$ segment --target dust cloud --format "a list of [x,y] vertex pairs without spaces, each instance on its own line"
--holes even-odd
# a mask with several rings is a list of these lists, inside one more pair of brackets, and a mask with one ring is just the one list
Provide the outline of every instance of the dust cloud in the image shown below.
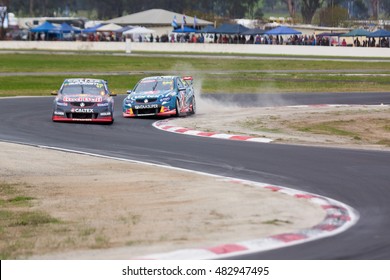
[[194,69],[192,65],[187,63],[181,63],[174,65],[170,71],[173,75],[184,76],[193,76],[193,84],[196,98],[197,110],[197,114],[203,114],[211,112],[217,112],[221,113],[251,107],[269,107],[290,105],[289,102],[284,99],[285,93],[278,93],[271,81],[263,82],[265,81],[259,82],[259,87],[253,92],[240,92],[238,95],[230,92],[213,94],[208,94],[203,92],[203,83],[205,78],[212,79],[212,75],[219,75],[223,74],[223,70],[219,70],[218,73],[204,72]]

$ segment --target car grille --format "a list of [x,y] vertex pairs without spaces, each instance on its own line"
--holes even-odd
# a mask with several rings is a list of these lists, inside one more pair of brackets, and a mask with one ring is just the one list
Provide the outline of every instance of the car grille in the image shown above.
[[133,109],[134,114],[137,115],[153,115],[158,113],[160,109],[161,108],[150,108],[146,109]]
[[80,119],[96,119],[98,117],[98,113],[66,113],[67,117],[67,118]]
[[158,101],[157,100],[157,98],[139,98],[135,100],[137,101],[135,102],[140,103],[146,103],[143,101],[148,100],[149,103],[154,102]]
[[95,103],[93,102],[71,102],[71,104],[70,102],[71,106],[81,107],[80,104],[82,103],[85,105],[82,107],[91,107],[95,105]]

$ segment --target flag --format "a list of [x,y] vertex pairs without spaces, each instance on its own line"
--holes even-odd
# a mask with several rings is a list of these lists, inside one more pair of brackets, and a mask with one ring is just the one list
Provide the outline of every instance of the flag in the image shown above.
[[195,14],[194,19],[193,28],[196,29],[197,23],[197,18]]
[[176,14],[173,19],[172,24],[171,24],[173,28],[177,28],[178,26],[176,16]]
[[7,28],[8,28],[8,18],[7,7],[5,6],[0,6],[0,27]]
[[6,28],[10,27],[9,26],[9,24],[8,13],[7,13],[4,19],[3,27]]
[[187,24],[186,21],[186,17],[187,16],[183,15],[182,24],[181,23],[181,28],[183,31],[186,24]]

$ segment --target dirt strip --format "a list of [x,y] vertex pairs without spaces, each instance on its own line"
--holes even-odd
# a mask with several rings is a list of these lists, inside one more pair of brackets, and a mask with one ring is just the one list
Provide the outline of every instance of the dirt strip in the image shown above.
[[7,193],[2,190],[1,199],[5,201],[16,194],[31,197],[30,206],[26,209],[17,205],[2,207],[2,211],[23,211],[47,213],[58,222],[31,226],[27,225],[11,226],[2,229],[0,242],[0,251],[13,250],[9,258],[68,259],[128,259],[147,254],[165,252],[186,248],[197,248],[260,238],[275,234],[289,232],[314,226],[324,218],[324,212],[319,206],[278,193],[226,181],[213,177],[159,167],[100,158],[7,143],[0,143],[0,177],[3,190],[5,183],[10,184],[16,192]]

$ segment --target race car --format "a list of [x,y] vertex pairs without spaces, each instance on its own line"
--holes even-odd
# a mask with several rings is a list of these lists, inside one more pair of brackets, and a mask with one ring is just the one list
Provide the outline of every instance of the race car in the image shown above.
[[114,101],[112,96],[117,95],[109,91],[107,81],[100,79],[73,78],[75,79],[65,79],[59,90],[51,93],[58,96],[54,99],[52,119],[53,121],[70,122],[96,122],[112,124],[114,121]]
[[141,79],[136,85],[132,91],[130,90],[127,91],[128,95],[123,101],[123,117],[149,116],[176,116],[178,117],[196,113],[196,107],[195,94],[193,86],[193,77],[165,76],[155,76]]

